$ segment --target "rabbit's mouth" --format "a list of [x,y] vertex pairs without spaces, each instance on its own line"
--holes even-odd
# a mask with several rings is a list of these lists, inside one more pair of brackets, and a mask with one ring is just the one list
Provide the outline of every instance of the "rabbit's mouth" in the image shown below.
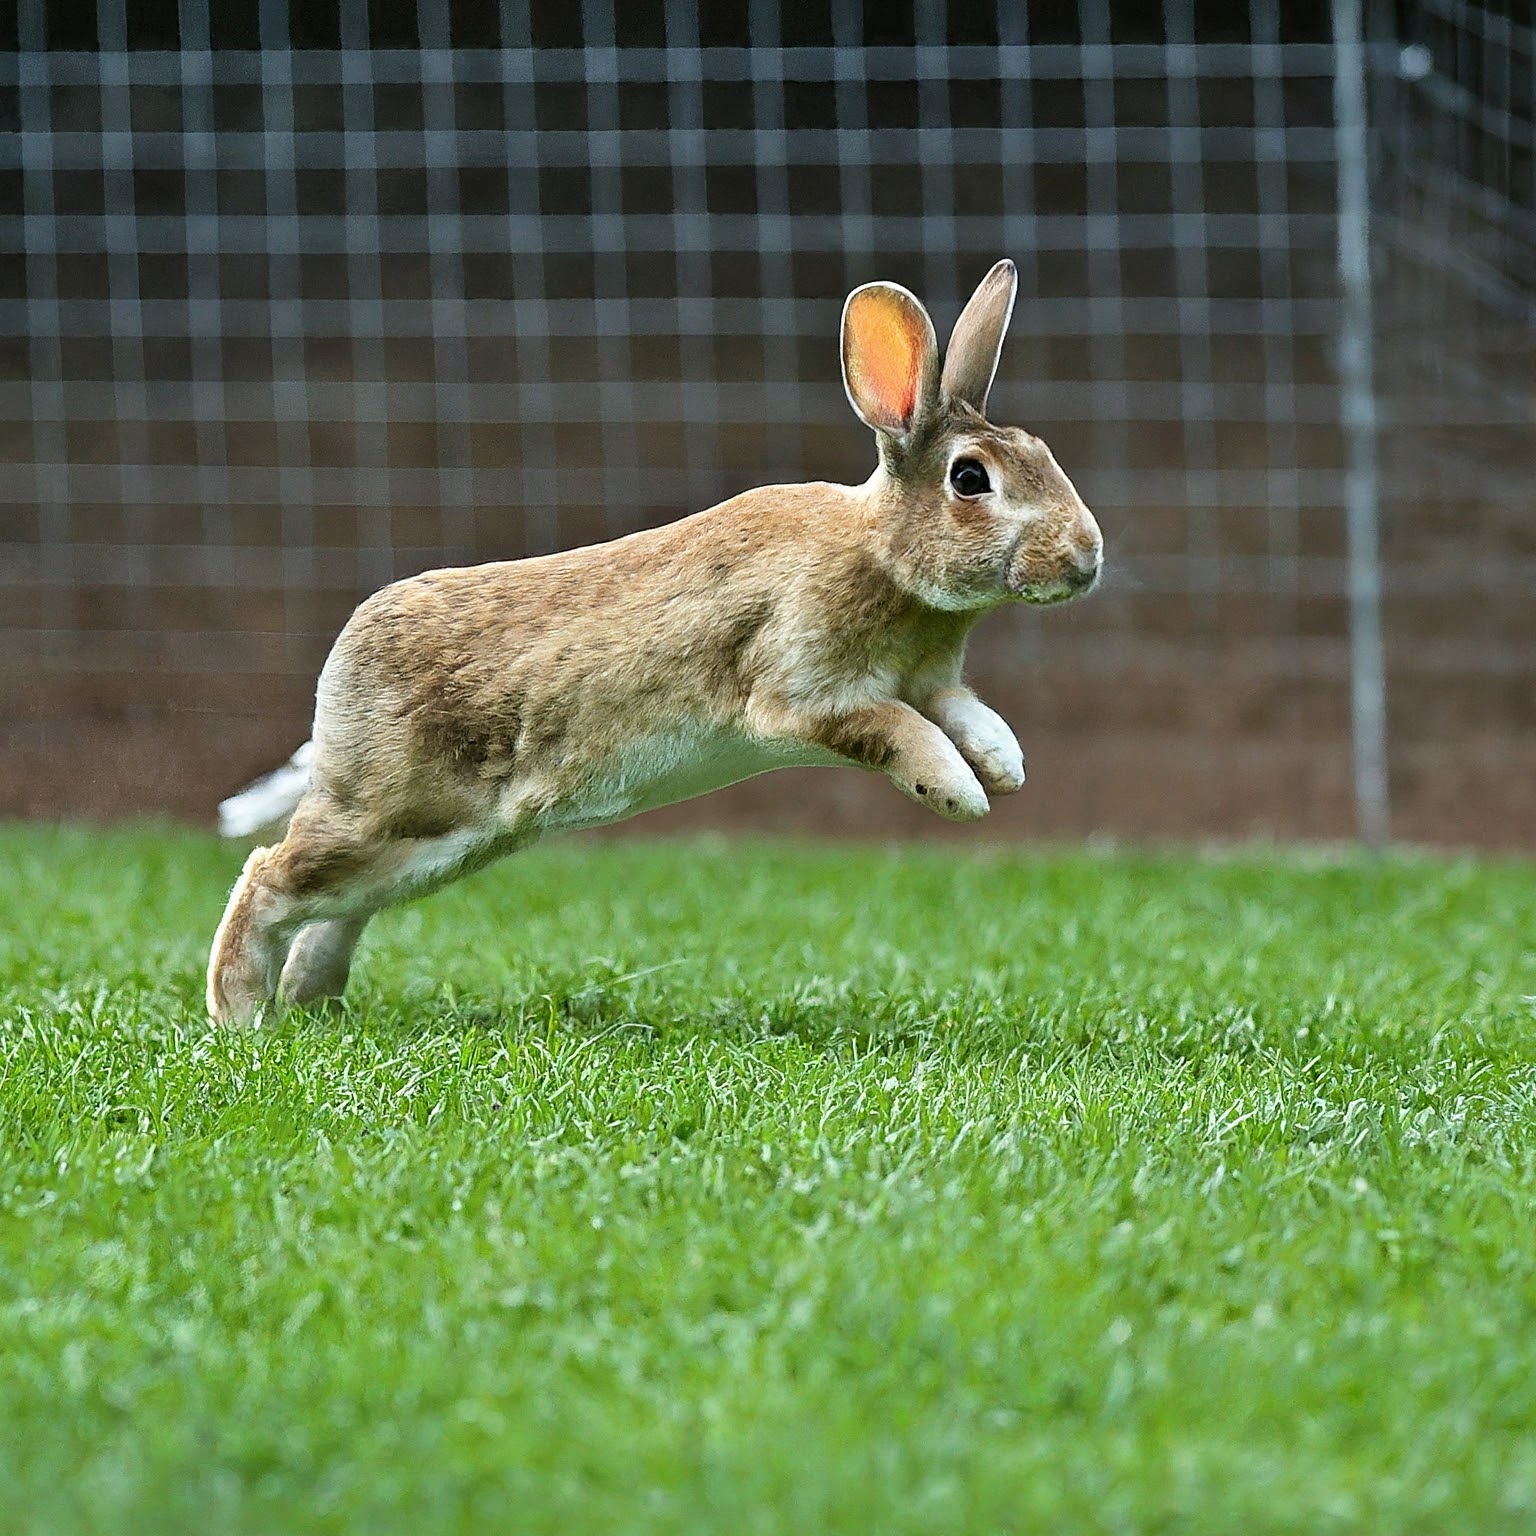
[[[1028,559],[1024,552],[1016,549],[1006,567],[1006,585],[1011,597],[1034,605],[1045,606],[1059,604],[1087,594],[1097,585],[1102,569],[1101,548],[1096,546],[1080,549],[1074,548],[1063,557],[1052,558],[1049,562]],[[1040,580],[1029,568],[1032,564],[1038,572],[1043,563],[1049,574]]]
[[1010,584],[1010,595],[1031,605],[1044,606],[1060,604],[1091,592],[1098,583],[1101,567],[1096,563],[1086,570],[1075,564],[1071,565],[1060,575],[1045,581],[1028,581]]
[[1032,585],[1019,590],[1013,595],[1019,600],[1034,606],[1049,606],[1064,603],[1085,592],[1087,588],[1070,585],[1065,582],[1058,582]]
[[1007,600],[1022,602],[1035,606],[1050,606],[1068,601],[1089,591],[1096,581],[1096,573],[1082,581],[1075,581],[1064,575],[1040,579],[1034,579],[1010,570],[1006,584]]

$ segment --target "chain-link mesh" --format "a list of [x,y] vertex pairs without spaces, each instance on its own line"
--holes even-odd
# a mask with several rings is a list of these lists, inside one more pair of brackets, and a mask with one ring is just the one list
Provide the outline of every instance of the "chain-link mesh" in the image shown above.
[[[764,480],[863,479],[874,455],[839,386],[835,327],[849,286],[893,277],[925,296],[943,333],[972,284],[999,254],[1019,262],[1022,289],[991,412],[1044,434],[1106,528],[1111,579],[1081,607],[990,619],[972,648],[976,681],[1017,722],[1034,767],[1031,791],[1001,812],[1001,830],[1342,834],[1351,828],[1331,33],[1324,3],[1086,0],[1077,8],[994,4],[560,3],[412,7],[389,0],[220,0],[24,1],[14,39],[1,38],[0,245],[0,794],[12,809],[200,811],[303,738],[317,666],[356,599],[395,576],[436,564],[539,553],[671,518]],[[1394,822],[1401,836],[1536,840],[1533,647],[1531,25],[1493,4],[1435,0],[1372,20],[1381,275],[1384,508]],[[711,802],[716,813],[915,827],[895,798],[829,774],[788,795],[774,779]]]

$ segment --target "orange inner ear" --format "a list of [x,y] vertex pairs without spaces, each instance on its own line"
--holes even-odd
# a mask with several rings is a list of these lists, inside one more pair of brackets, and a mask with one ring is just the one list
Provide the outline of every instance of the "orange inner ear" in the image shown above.
[[883,425],[906,428],[914,417],[925,335],[921,319],[900,294],[876,288],[858,296],[849,315],[850,353],[848,362],[851,381],[860,400],[875,409]]

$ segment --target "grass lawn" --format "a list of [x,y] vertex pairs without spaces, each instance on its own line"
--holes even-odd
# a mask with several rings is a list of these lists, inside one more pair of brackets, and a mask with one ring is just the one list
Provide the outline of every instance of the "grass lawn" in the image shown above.
[[719,842],[548,845],[376,923],[360,953],[348,1010],[243,1034],[214,1031],[201,1016],[202,963],[240,852],[188,832],[8,829],[0,833],[0,1524],[8,1532],[832,1532],[1533,1530],[1536,1517],[1536,865],[1466,861],[882,851]]

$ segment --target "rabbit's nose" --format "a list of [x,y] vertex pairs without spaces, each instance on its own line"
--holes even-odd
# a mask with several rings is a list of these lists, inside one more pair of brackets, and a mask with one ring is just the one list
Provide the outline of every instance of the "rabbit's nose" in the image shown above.
[[1096,544],[1086,547],[1074,547],[1070,566],[1066,574],[1066,579],[1073,588],[1080,591],[1091,587],[1099,576],[1102,564],[1102,547]]

